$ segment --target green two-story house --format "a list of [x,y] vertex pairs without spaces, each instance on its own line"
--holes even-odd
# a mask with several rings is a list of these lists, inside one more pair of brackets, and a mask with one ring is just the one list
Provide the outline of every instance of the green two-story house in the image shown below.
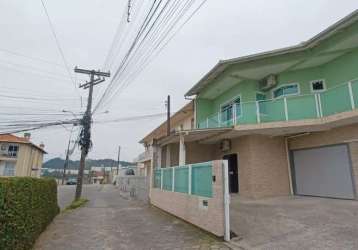
[[[196,129],[179,132],[180,142],[190,144],[190,151],[186,150],[185,154],[197,162],[218,159],[227,159],[229,163],[230,190],[243,196],[255,198],[293,194],[350,199],[357,199],[356,191],[358,187],[358,12],[356,11],[309,40],[298,45],[263,53],[221,61],[194,86],[187,92],[186,96],[195,100],[195,118]],[[179,139],[166,139],[166,143],[177,143]]]

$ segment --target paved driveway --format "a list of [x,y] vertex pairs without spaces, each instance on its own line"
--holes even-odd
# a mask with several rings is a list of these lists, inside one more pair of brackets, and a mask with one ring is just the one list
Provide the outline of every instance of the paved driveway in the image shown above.
[[[90,202],[84,207],[71,212],[61,213],[40,237],[35,245],[34,249],[53,250],[95,250],[128,249],[132,250],[149,249],[228,249],[222,242],[195,227],[173,217],[159,210],[139,202],[125,199],[119,196],[119,191],[112,186],[92,186],[85,186],[84,196],[90,199]],[[73,199],[74,191],[74,187],[59,187],[59,203],[63,207]]]
[[246,249],[337,249],[358,249],[358,201],[304,197],[298,197],[288,198],[288,197],[268,199],[253,201],[241,199],[237,196],[233,196],[231,204],[231,222],[232,230],[239,235],[232,241]]

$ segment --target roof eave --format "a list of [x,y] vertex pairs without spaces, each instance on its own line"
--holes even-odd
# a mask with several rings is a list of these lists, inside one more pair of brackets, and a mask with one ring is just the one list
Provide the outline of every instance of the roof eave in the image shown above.
[[249,62],[262,59],[269,57],[278,56],[303,51],[311,48],[317,45],[321,41],[327,38],[332,35],[337,31],[356,21],[355,19],[358,19],[358,9],[353,12],[327,28],[310,39],[297,45],[292,46],[260,53],[220,61],[196,84],[185,94],[185,97],[191,96],[198,95],[201,89],[205,87],[211,79],[209,78],[214,78],[223,71],[229,66],[233,64]]

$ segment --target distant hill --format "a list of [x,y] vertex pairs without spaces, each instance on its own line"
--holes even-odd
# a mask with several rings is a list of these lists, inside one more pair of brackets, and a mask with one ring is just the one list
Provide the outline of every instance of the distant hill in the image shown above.
[[[86,169],[87,169],[93,166],[99,167],[103,166],[108,167],[113,166],[113,167],[117,166],[117,161],[116,161],[112,159],[97,159],[95,160],[90,159],[86,160]],[[47,161],[43,164],[43,168],[58,169],[62,169],[64,165],[64,159],[60,158],[54,158]],[[74,161],[70,160],[69,162],[68,169],[78,169],[79,167],[79,160]],[[134,163],[124,161],[120,161],[121,166],[131,166],[136,164]]]

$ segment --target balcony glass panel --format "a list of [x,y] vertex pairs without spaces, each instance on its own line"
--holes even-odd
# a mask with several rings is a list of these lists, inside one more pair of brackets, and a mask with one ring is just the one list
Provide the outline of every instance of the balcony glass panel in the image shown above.
[[321,93],[320,94],[321,103],[322,111],[323,116],[326,116],[342,112],[349,111],[351,110],[351,101],[349,93],[349,89],[347,84],[344,84]]
[[260,118],[261,122],[263,122],[284,121],[286,119],[285,116],[284,100],[285,99],[282,98],[278,99],[263,101],[259,101]]
[[256,102],[248,102],[246,103],[242,103],[236,108],[237,112],[236,117],[236,123],[239,124],[253,124],[257,123],[256,108]]
[[319,117],[318,116],[317,111],[316,100],[315,95],[302,95],[304,96],[300,96],[290,97],[285,100],[287,100],[288,120],[312,119]]
[[351,82],[352,86],[352,89],[354,100],[355,107],[357,110],[358,106],[358,80],[355,80]]
[[209,117],[208,116],[208,121],[207,121],[209,129],[210,128],[218,128],[219,126],[219,116],[216,114],[213,115]]

